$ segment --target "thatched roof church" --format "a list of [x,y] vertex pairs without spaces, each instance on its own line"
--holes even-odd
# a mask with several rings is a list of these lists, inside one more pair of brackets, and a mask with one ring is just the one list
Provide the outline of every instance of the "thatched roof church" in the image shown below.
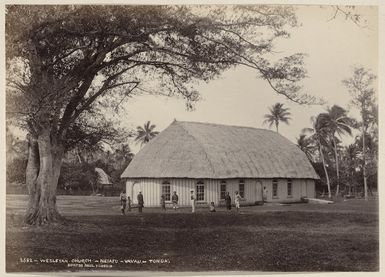
[[[175,121],[150,142],[137,154],[123,173],[121,177],[127,180],[127,193],[135,197],[135,193],[140,189],[150,205],[157,205],[161,194],[177,191],[178,194],[189,194],[191,189],[197,191],[197,183],[204,192],[202,203],[212,202],[220,202],[223,195],[224,190],[231,192],[242,190],[246,202],[254,202],[260,200],[262,187],[266,187],[270,194],[270,200],[297,200],[302,196],[314,195],[314,180],[319,178],[305,155],[297,146],[281,135],[270,130],[205,123]],[[165,190],[164,186],[168,186]]]

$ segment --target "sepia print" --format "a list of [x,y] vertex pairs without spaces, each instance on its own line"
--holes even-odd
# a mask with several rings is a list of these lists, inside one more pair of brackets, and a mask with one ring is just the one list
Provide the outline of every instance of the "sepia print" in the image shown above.
[[111,5],[21,5],[7,4],[4,13],[5,21],[6,163],[5,272],[10,273],[94,273],[101,274],[175,272],[203,275],[216,273],[335,272],[379,272],[378,121],[378,6],[260,4],[238,5]]

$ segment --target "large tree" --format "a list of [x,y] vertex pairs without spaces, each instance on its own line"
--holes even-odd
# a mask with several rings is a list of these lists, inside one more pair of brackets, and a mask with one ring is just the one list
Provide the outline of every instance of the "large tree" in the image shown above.
[[376,76],[366,69],[362,67],[356,67],[353,71],[353,77],[343,80],[343,82],[352,96],[352,102],[360,111],[361,116],[360,129],[361,127],[362,153],[363,158],[362,161],[362,168],[363,172],[364,190],[365,200],[369,199],[368,198],[367,175],[367,167],[368,159],[366,142],[367,134],[369,127],[377,124],[377,109],[375,103],[375,92],[374,83]]
[[95,111],[102,111],[107,106],[118,106],[126,98],[143,93],[150,93],[184,97],[189,108],[200,98],[193,85],[200,81],[209,81],[225,70],[236,65],[241,65],[254,69],[257,76],[266,80],[274,91],[298,103],[307,103],[317,101],[312,97],[301,93],[299,82],[306,74],[303,68],[303,55],[298,53],[284,57],[278,57],[273,64],[270,60],[275,52],[272,45],[276,39],[289,37],[288,28],[298,25],[293,8],[286,6],[124,6],[30,5],[11,5],[6,7],[7,118],[28,131],[29,149],[26,182],[29,189],[29,201],[26,217],[27,224],[43,224],[61,220],[56,205],[56,189],[64,152],[77,141],[77,135],[85,128],[103,129],[102,120],[94,126],[89,126],[88,121]]

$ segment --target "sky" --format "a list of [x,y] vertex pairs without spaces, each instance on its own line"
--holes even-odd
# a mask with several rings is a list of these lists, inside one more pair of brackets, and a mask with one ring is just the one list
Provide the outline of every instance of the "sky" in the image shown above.
[[[377,75],[378,61],[378,11],[376,7],[364,6],[356,7],[356,11],[367,21],[363,26],[358,26],[341,15],[334,19],[330,20],[335,12],[330,6],[297,6],[297,15],[301,26],[291,30],[291,37],[287,39],[282,39],[275,44],[275,50],[283,54],[288,55],[299,52],[306,53],[305,66],[308,72],[308,77],[303,83],[305,92],[318,97],[322,97],[326,102],[324,106],[315,105],[301,105],[294,103],[282,96],[277,94],[268,86],[267,82],[257,78],[255,72],[245,67],[239,67],[224,72],[219,78],[208,83],[202,83],[197,88],[203,99],[197,103],[194,111],[186,111],[185,102],[181,99],[144,95],[132,98],[125,104],[124,109],[120,114],[114,116],[121,119],[121,126],[127,128],[135,128],[149,120],[156,125],[156,130],[162,131],[175,119],[179,121],[192,121],[262,128],[269,128],[263,124],[264,116],[272,105],[279,102],[290,109],[292,119],[289,125],[280,124],[279,128],[282,135],[294,143],[304,127],[311,127],[310,118],[326,110],[326,108],[336,104],[349,109],[349,115],[359,119],[359,111],[350,105],[350,95],[341,81],[352,76],[353,66],[364,66]],[[141,147],[129,140],[133,153],[139,151]],[[353,142],[353,137],[344,136],[342,140],[345,145]]]

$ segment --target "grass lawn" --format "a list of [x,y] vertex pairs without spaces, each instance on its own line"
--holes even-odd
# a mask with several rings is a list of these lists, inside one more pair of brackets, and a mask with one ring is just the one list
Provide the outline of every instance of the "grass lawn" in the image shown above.
[[58,198],[59,209],[67,219],[64,225],[53,225],[42,228],[24,226],[21,221],[26,200],[25,196],[7,195],[6,260],[6,272],[26,272],[98,270],[161,271],[379,271],[379,246],[378,201],[349,200],[327,205],[314,204],[276,205],[255,206],[242,208],[242,213],[228,212],[220,208],[217,213],[209,213],[206,208],[201,208],[194,214],[189,213],[190,209],[182,208],[176,212],[169,210],[165,213],[155,208],[145,208],[143,214],[138,214],[136,210],[126,215],[120,215],[118,198],[63,196]]

